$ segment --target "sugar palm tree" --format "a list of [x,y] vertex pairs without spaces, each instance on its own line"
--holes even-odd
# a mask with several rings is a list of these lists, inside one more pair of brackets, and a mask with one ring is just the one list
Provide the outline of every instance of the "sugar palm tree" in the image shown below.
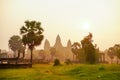
[[31,57],[30,62],[32,65],[33,51],[34,47],[40,45],[44,37],[42,33],[43,33],[44,30],[43,29],[41,26],[41,23],[40,22],[32,21],[27,21],[29,20],[25,21],[25,25],[21,27],[20,32],[20,33],[22,36],[22,40],[25,46],[29,46],[27,47],[29,48],[31,52]]

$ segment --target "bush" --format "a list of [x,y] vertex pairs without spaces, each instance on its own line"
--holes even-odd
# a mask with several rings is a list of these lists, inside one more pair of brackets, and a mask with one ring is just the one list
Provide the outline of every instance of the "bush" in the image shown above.
[[55,59],[54,62],[54,66],[56,66],[60,65],[60,60],[59,59]]
[[99,69],[100,70],[105,70],[104,66],[100,66]]
[[68,65],[73,63],[71,61],[70,59],[66,59],[65,63]]

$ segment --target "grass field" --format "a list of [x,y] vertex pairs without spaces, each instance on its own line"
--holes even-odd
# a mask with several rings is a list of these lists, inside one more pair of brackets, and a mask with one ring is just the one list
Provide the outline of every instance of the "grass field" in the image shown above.
[[92,65],[78,64],[67,65],[63,64],[65,65],[56,66],[52,66],[52,64],[35,64],[37,65],[33,65],[33,68],[21,69],[0,69],[0,80],[120,80],[120,65],[114,65],[116,64],[111,65],[103,64]]

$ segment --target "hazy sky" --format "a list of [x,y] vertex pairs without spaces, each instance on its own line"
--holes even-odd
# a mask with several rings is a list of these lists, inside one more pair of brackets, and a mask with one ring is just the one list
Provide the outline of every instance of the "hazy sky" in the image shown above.
[[[102,50],[114,45],[120,43],[120,0],[0,0],[0,49],[8,49],[8,41],[12,35],[18,35],[20,31],[19,30],[24,23],[25,20],[34,20],[39,21],[43,24],[41,26],[43,27],[45,31],[44,32],[45,37],[44,40],[47,38],[51,43],[51,45],[54,45],[55,39],[58,33],[61,36],[62,42],[65,47],[66,44],[68,39],[69,39],[73,42],[72,43],[76,41],[81,42],[79,41],[83,39],[84,35],[85,37],[89,32],[93,33],[93,37],[94,43],[98,44],[98,47]],[[44,42],[43,40],[41,47],[39,48],[43,48],[43,44]]]

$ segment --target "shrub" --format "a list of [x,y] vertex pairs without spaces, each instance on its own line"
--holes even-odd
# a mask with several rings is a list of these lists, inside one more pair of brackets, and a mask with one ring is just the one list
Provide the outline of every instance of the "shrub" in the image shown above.
[[105,70],[104,66],[100,66],[99,69],[100,70]]
[[66,59],[65,63],[68,65],[73,63],[71,61],[70,59]]
[[54,62],[54,66],[56,66],[60,65],[60,60],[59,59],[55,59]]

